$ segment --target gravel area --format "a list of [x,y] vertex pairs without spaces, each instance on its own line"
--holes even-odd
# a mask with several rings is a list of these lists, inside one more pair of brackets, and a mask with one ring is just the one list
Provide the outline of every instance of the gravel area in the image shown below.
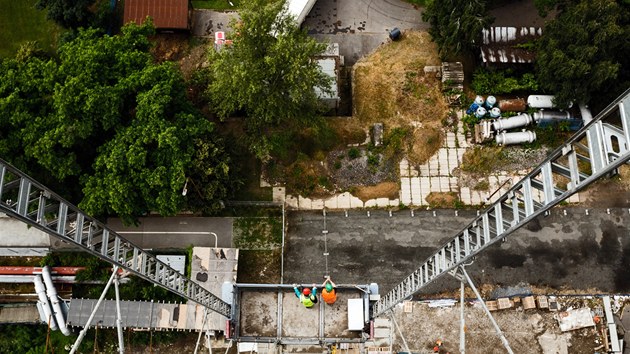
[[383,154],[377,154],[379,161],[378,165],[368,163],[368,152],[363,148],[357,148],[361,155],[355,158],[349,158],[349,150],[335,150],[330,153],[327,160],[333,183],[339,188],[343,190],[354,187],[371,185],[375,185],[382,182],[393,181],[397,181],[398,177],[396,172],[397,170],[398,162],[392,159],[384,160]]

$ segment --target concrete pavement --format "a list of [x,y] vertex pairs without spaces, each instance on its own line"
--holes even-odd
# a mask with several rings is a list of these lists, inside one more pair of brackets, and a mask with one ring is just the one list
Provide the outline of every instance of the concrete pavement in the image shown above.
[[429,25],[421,21],[421,11],[410,4],[399,0],[353,0],[349,1],[327,0],[318,0],[304,22],[303,27],[307,29],[309,34],[320,41],[340,44],[340,54],[343,55],[347,66],[352,66],[356,61],[372,52],[381,44],[387,42],[389,31],[396,27],[402,30],[409,29],[426,29]]

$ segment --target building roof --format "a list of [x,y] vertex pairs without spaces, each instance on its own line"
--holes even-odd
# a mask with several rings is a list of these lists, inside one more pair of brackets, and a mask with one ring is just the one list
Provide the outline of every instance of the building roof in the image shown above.
[[124,8],[124,23],[134,22],[141,25],[148,15],[153,19],[154,26],[159,29],[189,29],[189,0],[126,0]]
[[535,55],[533,51],[528,50],[524,47],[520,45],[530,42],[542,35],[542,29],[534,27],[491,27],[488,29],[483,29],[482,33],[483,37],[483,44],[481,48],[482,62],[501,63],[529,63],[533,62]]

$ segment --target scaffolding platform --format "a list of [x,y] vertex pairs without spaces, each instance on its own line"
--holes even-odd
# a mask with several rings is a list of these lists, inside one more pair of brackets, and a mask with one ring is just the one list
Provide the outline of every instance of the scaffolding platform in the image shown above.
[[[297,298],[291,285],[235,284],[235,296],[233,310],[236,311],[232,325],[233,332],[232,337],[244,342],[273,342],[283,344],[361,343],[369,336],[363,329],[369,330],[369,294],[368,286],[356,286],[346,285],[337,287],[337,300],[333,305],[329,305],[320,300],[311,308],[305,308]],[[360,321],[365,325],[358,330],[350,330],[351,324]]]

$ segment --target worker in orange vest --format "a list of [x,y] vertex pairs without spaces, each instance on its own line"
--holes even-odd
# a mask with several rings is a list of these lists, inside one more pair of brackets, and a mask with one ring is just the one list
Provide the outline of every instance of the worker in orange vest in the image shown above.
[[330,305],[334,304],[337,298],[336,290],[336,286],[329,276],[325,276],[327,277],[322,285],[323,289],[321,294],[323,301]]

